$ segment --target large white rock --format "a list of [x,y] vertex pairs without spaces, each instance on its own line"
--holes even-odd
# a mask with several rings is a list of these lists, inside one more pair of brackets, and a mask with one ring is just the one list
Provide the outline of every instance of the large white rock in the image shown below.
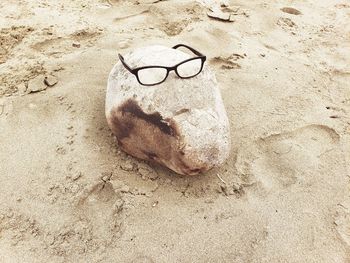
[[[228,157],[230,149],[230,143],[229,124],[215,76],[206,63],[201,73],[194,78],[186,79],[179,79],[173,70],[164,83],[154,86],[143,86],[139,84],[135,76],[126,70],[119,61],[113,68],[109,76],[107,90],[105,108],[108,125],[116,136],[122,149],[128,153],[138,158],[157,162],[180,174],[193,175],[210,169],[223,163]],[[155,65],[172,66],[192,56],[174,49],[158,45],[140,48],[124,56],[125,60],[132,68],[149,65]]]

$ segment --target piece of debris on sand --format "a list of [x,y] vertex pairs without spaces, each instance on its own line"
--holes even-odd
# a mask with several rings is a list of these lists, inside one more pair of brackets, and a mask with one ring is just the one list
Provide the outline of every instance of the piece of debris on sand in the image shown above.
[[208,17],[209,17],[213,19],[225,22],[234,22],[235,20],[233,18],[232,14],[228,13],[225,13],[218,9],[212,9],[207,12]]

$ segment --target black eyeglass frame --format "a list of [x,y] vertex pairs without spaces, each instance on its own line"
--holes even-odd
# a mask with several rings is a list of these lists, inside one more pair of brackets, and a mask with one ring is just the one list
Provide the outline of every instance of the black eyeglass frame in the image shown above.
[[[203,69],[204,63],[206,60],[206,56],[201,53],[193,48],[184,44],[179,44],[172,47],[174,49],[176,49],[180,47],[184,47],[188,49],[198,56],[191,58],[187,59],[171,67],[153,65],[140,67],[132,68],[125,62],[124,58],[121,54],[117,54],[121,62],[126,69],[131,73],[136,76],[137,79],[140,84],[144,86],[151,86],[158,85],[162,83],[166,80],[168,76],[171,71],[175,71],[177,76],[182,79],[187,79],[192,78],[196,76],[201,73],[202,69]],[[165,76],[163,80],[157,83],[149,84],[145,84],[141,82],[138,75],[138,71],[145,69],[149,69],[150,68],[163,68],[167,70],[166,76]],[[188,77],[184,77],[180,76],[177,70],[177,67],[185,63],[197,59],[201,59],[201,67],[198,73],[194,75]]]

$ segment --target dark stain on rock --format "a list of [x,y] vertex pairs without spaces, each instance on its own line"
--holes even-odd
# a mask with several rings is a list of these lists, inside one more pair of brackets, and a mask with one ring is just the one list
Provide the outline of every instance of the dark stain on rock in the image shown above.
[[160,113],[156,112],[148,114],[144,112],[134,99],[129,99],[121,105],[112,109],[107,120],[109,125],[116,137],[121,148],[126,152],[140,159],[147,160],[161,164],[181,174],[194,175],[209,169],[205,164],[194,161],[187,157],[183,149],[183,144],[177,124],[173,119],[163,118]]
[[118,108],[118,112],[119,111],[124,115],[129,113],[129,114],[133,115],[138,118],[142,119],[158,127],[164,133],[172,136],[176,136],[177,134],[176,130],[164,120],[159,112],[155,112],[150,114],[145,113],[141,108],[135,101],[131,100],[128,100]]
[[113,128],[112,129],[116,136],[117,136],[118,142],[120,145],[122,139],[128,137],[130,133],[131,133],[134,126],[134,125],[132,122],[128,121],[121,121],[118,114],[117,110],[113,109],[111,113],[111,118],[110,120],[113,126]]

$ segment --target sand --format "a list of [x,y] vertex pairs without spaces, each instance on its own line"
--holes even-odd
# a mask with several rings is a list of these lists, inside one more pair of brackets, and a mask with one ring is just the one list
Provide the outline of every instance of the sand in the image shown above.
[[[317,1],[226,1],[226,7],[212,1],[98,0],[55,1],[43,0],[9,0],[0,2],[0,262],[328,262],[350,262],[350,208],[349,185],[350,138],[350,5],[348,1],[325,0]],[[187,43],[206,54],[218,80],[230,121],[232,141],[231,156],[223,166],[200,176],[189,177],[177,175],[164,168],[139,161],[121,152],[107,126],[104,114],[104,105],[107,77],[113,65],[118,61],[117,54],[148,44],[174,45],[178,43]],[[208,17],[209,7],[223,12],[222,17],[229,15],[230,22]],[[45,75],[58,84],[51,87],[41,86]]]

